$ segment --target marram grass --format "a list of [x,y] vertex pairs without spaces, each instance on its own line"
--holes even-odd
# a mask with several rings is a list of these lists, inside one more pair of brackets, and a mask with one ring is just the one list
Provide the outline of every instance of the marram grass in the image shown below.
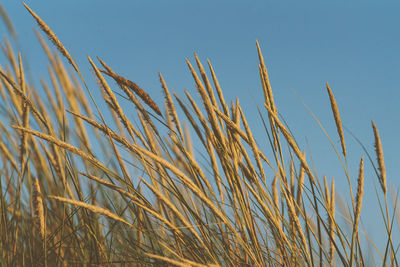
[[[15,54],[9,41],[4,37],[3,52],[7,61],[0,63],[0,159],[0,262],[2,266],[371,266],[398,266],[398,241],[392,237],[400,228],[392,218],[396,213],[388,208],[396,205],[396,199],[391,204],[387,195],[388,191],[382,144],[376,125],[372,122],[377,162],[367,153],[381,187],[377,191],[384,228],[379,231],[387,239],[383,248],[376,245],[361,224],[364,193],[364,161],[361,154],[357,177],[350,176],[344,135],[338,107],[332,89],[326,84],[342,153],[332,144],[343,166],[350,192],[350,203],[346,204],[347,213],[339,213],[341,201],[336,201],[335,179],[320,179],[302,147],[295,140],[294,135],[281,118],[275,101],[261,47],[257,42],[261,91],[264,97],[260,114],[271,148],[267,152],[260,147],[248,122],[245,110],[237,101],[227,102],[211,63],[207,61],[210,77],[195,53],[198,72],[187,58],[186,62],[201,100],[197,102],[187,90],[184,96],[169,92],[165,78],[160,74],[160,90],[165,96],[164,103],[156,103],[150,94],[134,82],[116,73],[99,58],[97,63],[88,57],[98,87],[89,87],[78,66],[52,30],[37,14],[23,4],[62,57],[52,51],[39,32],[38,37],[49,61],[49,83],[42,79],[39,88],[26,81],[22,53]],[[15,30],[1,5],[0,14],[13,39]],[[93,99],[93,90],[100,90],[104,99]],[[42,94],[47,96],[48,102],[43,102]]]

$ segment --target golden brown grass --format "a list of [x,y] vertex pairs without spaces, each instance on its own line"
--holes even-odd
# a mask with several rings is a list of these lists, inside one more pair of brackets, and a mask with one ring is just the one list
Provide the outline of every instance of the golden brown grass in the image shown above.
[[326,87],[328,92],[331,103],[331,107],[334,117],[338,133],[340,138],[342,150],[343,155],[346,157],[346,150],[345,141],[344,137],[342,124],[336,100],[332,92],[328,83],[326,83]]
[[386,196],[387,191],[386,180],[386,168],[384,163],[384,159],[382,145],[379,133],[373,121],[371,121],[374,135],[375,139],[375,149],[377,158],[379,173],[379,180],[382,190]]
[[49,39],[55,46],[58,50],[69,62],[74,68],[77,72],[79,72],[77,66],[67,50],[62,44],[54,33],[40,17],[34,12],[24,3],[23,4],[25,7],[31,14],[37,22],[42,31],[46,34]]
[[43,200],[39,184],[38,179],[34,178],[33,181],[33,205],[35,220],[37,227],[38,232],[41,239],[44,239],[45,231],[45,220],[44,213]]
[[[378,169],[377,174],[385,202],[380,202],[386,244],[383,248],[376,245],[362,227],[364,188],[364,161],[362,156],[357,177],[350,176],[342,124],[336,101],[328,84],[327,89],[345,161],[337,152],[349,186],[350,200],[341,211],[335,188],[338,180],[326,178],[322,179],[288,125],[284,121],[274,100],[266,65],[258,43],[258,70],[261,82],[260,90],[264,97],[260,114],[271,148],[266,150],[257,141],[245,108],[236,100],[230,102],[226,100],[211,63],[207,61],[211,78],[196,53],[194,57],[198,70],[186,59],[200,99],[194,98],[189,90],[181,97],[169,90],[163,76],[159,76],[165,99],[162,111],[149,94],[135,83],[117,74],[98,57],[101,69],[88,57],[97,84],[103,95],[103,99],[95,99],[87,82],[73,59],[54,33],[37,14],[24,4],[50,40],[77,72],[70,71],[39,35],[39,40],[49,61],[49,82],[42,78],[39,88],[31,85],[23,66],[23,54],[15,54],[7,39],[3,50],[7,62],[0,62],[0,101],[1,105],[0,136],[0,262],[5,266],[352,266],[378,265],[397,266],[397,242],[392,235],[398,228],[391,215],[382,145],[376,126],[372,121]],[[374,248],[371,254],[361,242],[366,242]],[[357,194],[353,199],[352,188],[357,179]],[[119,93],[122,89],[129,102],[124,103]],[[0,8],[1,17],[6,17],[4,11]],[[146,109],[140,100],[151,108]],[[43,101],[43,94],[50,101]],[[335,151],[336,147],[327,134]]]
[[132,90],[134,92],[150,107],[159,115],[161,116],[162,115],[160,110],[158,106],[157,105],[147,93],[135,83],[123,77],[118,75],[115,73],[108,71],[101,71],[104,73],[113,78],[118,84],[126,86]]

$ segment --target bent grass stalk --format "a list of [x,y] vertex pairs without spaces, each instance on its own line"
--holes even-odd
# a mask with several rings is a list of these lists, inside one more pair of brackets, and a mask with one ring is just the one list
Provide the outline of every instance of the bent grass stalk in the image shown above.
[[77,72],[79,72],[78,68],[74,61],[67,50],[66,49],[62,44],[54,33],[40,17],[34,12],[24,3],[23,4],[25,7],[34,18],[41,29],[48,37],[49,39],[55,46],[59,51],[69,62],[74,68]]

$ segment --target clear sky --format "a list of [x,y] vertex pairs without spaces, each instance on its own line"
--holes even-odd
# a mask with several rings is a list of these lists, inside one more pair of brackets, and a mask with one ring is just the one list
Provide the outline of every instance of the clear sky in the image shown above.
[[[86,76],[91,75],[86,56],[101,57],[119,73],[141,85],[159,104],[163,101],[157,73],[162,73],[170,89],[182,96],[184,88],[196,95],[195,86],[184,59],[188,58],[193,62],[193,52],[197,52],[202,60],[210,58],[228,102],[238,96],[248,118],[255,118],[250,123],[260,144],[267,138],[262,130],[255,103],[262,108],[262,93],[258,73],[258,61],[255,41],[259,40],[269,72],[271,83],[278,108],[290,126],[300,144],[306,149],[306,137],[319,176],[335,177],[339,194],[346,186],[345,177],[339,161],[325,136],[296,95],[300,97],[318,117],[340,151],[340,145],[324,83],[329,82],[337,100],[344,126],[350,129],[363,143],[374,158],[373,135],[370,120],[374,120],[381,135],[388,177],[388,184],[394,191],[399,189],[400,158],[399,125],[400,86],[398,80],[400,72],[400,1],[272,1],[268,0],[236,1],[138,1],[71,0],[67,1],[25,1],[29,6],[49,25],[77,61]],[[24,54],[29,62],[33,76],[46,76],[46,60],[33,33],[37,25],[19,1],[0,1],[14,22]],[[374,185],[380,190],[376,177],[372,171],[370,163],[366,161],[366,181],[363,220],[372,238],[378,238],[379,234],[373,233],[376,217],[379,221]],[[349,156],[350,173],[355,187],[360,156],[366,156],[347,131],[345,133]],[[3,35],[4,27],[0,31]]]

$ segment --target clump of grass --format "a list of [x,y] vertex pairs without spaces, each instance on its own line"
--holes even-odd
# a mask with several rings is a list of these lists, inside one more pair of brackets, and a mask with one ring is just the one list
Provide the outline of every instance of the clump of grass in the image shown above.
[[[0,63],[0,99],[1,103],[0,140],[1,175],[0,180],[0,259],[4,266],[144,266],[354,266],[363,266],[371,263],[397,266],[397,245],[392,234],[399,229],[390,216],[387,194],[388,190],[382,145],[377,128],[372,121],[378,169],[377,173],[385,201],[380,206],[387,240],[385,248],[377,247],[361,227],[364,180],[364,161],[361,157],[357,179],[357,193],[353,199],[351,177],[347,161],[347,150],[337,103],[330,87],[326,85],[346,165],[338,152],[348,183],[351,200],[346,211],[351,227],[341,221],[342,214],[337,211],[335,179],[321,179],[292,132],[282,119],[275,103],[266,65],[258,41],[259,71],[264,110],[260,111],[260,118],[271,146],[271,151],[265,151],[258,143],[239,100],[227,102],[211,63],[207,61],[211,79],[196,53],[195,58],[198,70],[186,59],[200,102],[186,90],[184,98],[169,91],[163,76],[158,74],[166,101],[160,106],[137,84],[117,74],[99,58],[101,69],[88,57],[104,101],[100,112],[97,102],[103,101],[92,97],[91,90],[75,62],[54,33],[37,14],[24,4],[41,29],[77,72],[71,72],[37,34],[50,63],[48,70],[51,83],[41,80],[41,88],[26,82],[21,53],[16,57],[7,39],[3,50],[8,61]],[[374,253],[365,250],[360,233],[376,248]],[[128,103],[121,101],[120,90],[127,96]],[[49,103],[42,101],[45,92]],[[108,79],[120,87],[115,89]],[[1,17],[7,18],[1,7]],[[137,111],[132,115],[132,105]],[[150,116],[153,111],[159,116]]]

